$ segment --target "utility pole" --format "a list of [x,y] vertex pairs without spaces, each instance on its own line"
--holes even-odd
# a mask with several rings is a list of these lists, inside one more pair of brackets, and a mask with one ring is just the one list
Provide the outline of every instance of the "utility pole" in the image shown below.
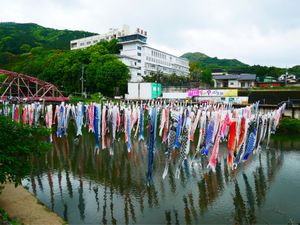
[[287,82],[288,72],[286,67],[285,81],[285,86],[287,86]]
[[84,65],[82,65],[81,69],[82,69],[81,73],[82,71],[80,79],[81,81],[81,86],[82,96],[83,98],[83,84],[84,80],[83,76],[84,72]]

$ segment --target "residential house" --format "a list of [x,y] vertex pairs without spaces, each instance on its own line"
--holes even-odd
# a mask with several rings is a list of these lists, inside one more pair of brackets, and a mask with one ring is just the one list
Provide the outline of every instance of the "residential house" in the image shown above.
[[216,88],[247,88],[254,87],[256,82],[256,75],[254,74],[247,74],[244,73],[240,74],[235,74],[217,75],[213,76],[214,86]]

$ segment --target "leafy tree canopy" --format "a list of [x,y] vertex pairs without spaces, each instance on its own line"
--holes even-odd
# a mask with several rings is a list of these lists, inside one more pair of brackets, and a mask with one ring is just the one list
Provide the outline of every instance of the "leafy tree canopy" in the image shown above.
[[[70,48],[70,41],[75,39],[82,38],[86,36],[94,35],[94,33],[87,32],[81,31],[59,30],[54,29],[50,28],[46,28],[36,24],[32,23],[26,23],[22,24],[20,23],[7,22],[3,23],[0,23],[0,52],[9,52],[15,54],[21,54],[27,52],[29,52],[31,48],[36,47],[42,47],[45,49],[61,49],[66,50]],[[26,45],[26,47],[23,46]]]
[[46,136],[50,133],[44,128],[31,128],[27,126],[24,126],[18,123],[15,123],[6,117],[0,116],[0,181],[1,185],[7,181],[15,183],[15,185],[21,184],[21,179],[22,179],[31,172],[31,164],[30,160],[32,155],[42,154],[51,148],[51,145],[44,141]]
[[121,48],[116,39],[109,41],[104,41],[85,49],[72,51],[68,50],[70,40],[87,36],[94,35],[91,33],[78,31],[58,30],[46,28],[34,24],[0,23],[0,68],[2,68],[35,76],[43,80],[53,83],[67,95],[77,92],[81,92],[81,83],[80,78],[83,71],[84,83],[84,88],[88,93],[99,92],[106,96],[121,95],[127,92],[127,82],[130,78],[129,69],[114,55],[118,54]]

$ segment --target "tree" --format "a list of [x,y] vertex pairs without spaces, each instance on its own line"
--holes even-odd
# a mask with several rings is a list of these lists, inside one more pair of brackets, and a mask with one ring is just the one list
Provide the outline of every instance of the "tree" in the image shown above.
[[202,73],[199,63],[195,62],[190,62],[189,65],[190,69],[189,67],[190,76],[193,81],[200,81],[202,78]]
[[205,69],[202,73],[202,81],[208,84],[211,84],[212,80],[212,76],[211,71],[210,69]]
[[44,153],[50,149],[51,145],[46,142],[45,138],[49,133],[46,128],[32,128],[15,123],[6,117],[0,116],[0,181],[1,185],[7,181],[15,183],[15,185],[21,184],[21,180],[30,173],[31,169],[31,164],[30,160],[32,155],[38,155]]
[[114,56],[112,55],[104,55],[97,60],[99,61],[94,61],[87,66],[87,84],[89,88],[90,88],[92,92],[101,92],[103,95],[111,97],[116,94],[114,90],[119,89],[120,93],[123,94],[127,92],[127,83],[130,78],[129,71],[126,65],[125,65]]

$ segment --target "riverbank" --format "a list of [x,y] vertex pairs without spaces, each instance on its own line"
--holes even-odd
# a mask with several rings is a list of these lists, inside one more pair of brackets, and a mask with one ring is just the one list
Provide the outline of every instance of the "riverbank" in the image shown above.
[[8,214],[10,218],[17,220],[20,224],[30,225],[41,224],[45,225],[49,224],[53,225],[60,224],[58,225],[66,224],[66,222],[56,214],[48,209],[48,208],[38,201],[35,196],[34,196],[23,187],[19,186],[15,188],[14,184],[5,184],[1,194],[0,195],[0,208],[3,208]]
[[277,133],[280,134],[295,135],[300,134],[300,120],[296,119],[294,119],[287,117],[283,117],[280,123],[279,129],[278,129]]

